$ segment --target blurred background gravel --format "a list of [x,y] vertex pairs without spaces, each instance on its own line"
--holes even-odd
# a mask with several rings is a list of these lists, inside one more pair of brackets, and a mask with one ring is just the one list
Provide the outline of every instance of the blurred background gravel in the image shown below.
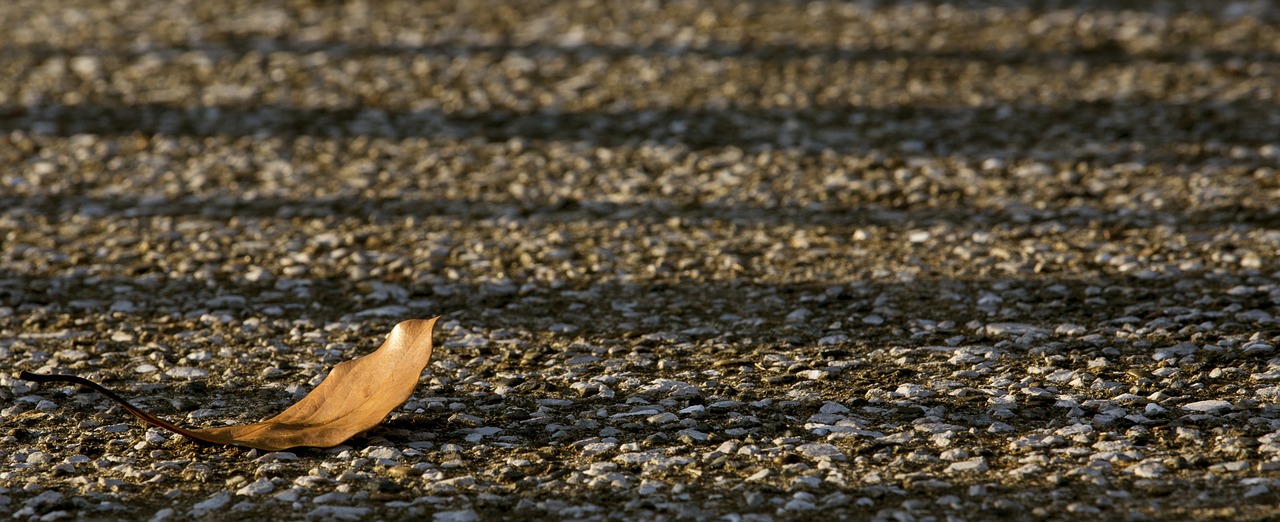
[[[32,1],[0,3],[0,355],[11,367],[0,375],[0,512],[18,519],[337,519],[430,517],[443,522],[486,518],[790,520],[797,517],[912,520],[1055,519],[1274,519],[1280,499],[1280,326],[1280,176],[1280,11],[1270,2],[875,2]],[[277,453],[208,448],[141,426],[95,395],[16,380],[17,369],[70,372],[103,381],[161,416],[195,425],[262,419],[303,395],[332,364],[369,352],[397,320],[443,314],[435,359],[416,396],[382,426],[340,448]]]

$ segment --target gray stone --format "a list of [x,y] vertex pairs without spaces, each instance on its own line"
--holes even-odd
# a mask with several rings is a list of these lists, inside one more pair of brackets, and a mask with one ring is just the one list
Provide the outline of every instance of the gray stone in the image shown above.
[[228,491],[223,491],[213,495],[202,501],[195,504],[189,513],[193,517],[198,518],[221,509],[229,503],[231,499],[231,493]]
[[980,472],[990,469],[984,457],[976,457],[971,459],[954,462],[947,466],[946,471],[953,473]]
[[986,333],[990,335],[1001,335],[1020,336],[1029,334],[1038,335],[1048,335],[1049,331],[1030,324],[1022,323],[990,323],[985,326]]
[[809,443],[796,446],[796,451],[807,458],[818,460],[836,460],[841,461],[847,458],[843,452],[833,444],[825,443]]
[[372,508],[360,506],[341,506],[323,505],[313,509],[306,514],[306,520],[326,521],[335,520],[345,521],[352,520],[360,520],[372,512]]
[[268,494],[274,490],[274,486],[270,480],[266,478],[261,478],[249,484],[242,487],[236,491],[236,495],[258,496]]
[[1217,413],[1229,410],[1233,407],[1230,402],[1222,400],[1204,400],[1181,405],[1181,409],[1188,411],[1192,411],[1204,413]]
[[433,522],[474,522],[480,519],[479,515],[475,510],[466,510],[442,511],[433,514]]

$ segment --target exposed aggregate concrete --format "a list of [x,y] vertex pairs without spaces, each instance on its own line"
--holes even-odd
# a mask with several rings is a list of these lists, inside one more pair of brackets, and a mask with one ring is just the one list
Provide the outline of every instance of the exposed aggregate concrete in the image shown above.
[[[19,520],[96,519],[571,519],[702,520],[1275,519],[1280,492],[1280,104],[1280,12],[1265,2],[461,2],[17,2],[0,3],[0,357],[10,364],[0,375],[0,514]],[[107,384],[159,416],[193,425],[258,421],[303,396],[336,363],[371,351],[397,320],[443,314],[435,357],[415,396],[381,426],[339,448],[272,452],[205,447],[141,424],[93,393],[18,381],[17,370],[72,372]]]

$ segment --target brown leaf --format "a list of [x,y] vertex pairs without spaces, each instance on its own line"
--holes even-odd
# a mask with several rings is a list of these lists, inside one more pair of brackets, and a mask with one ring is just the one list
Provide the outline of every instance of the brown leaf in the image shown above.
[[278,415],[255,424],[212,428],[193,429],[176,426],[133,406],[116,394],[89,380],[69,375],[41,375],[23,371],[19,378],[37,382],[68,382],[88,387],[115,401],[132,414],[153,425],[205,443],[237,445],[271,451],[301,446],[328,447],[337,445],[381,422],[392,410],[405,402],[411,395],[432,354],[431,335],[437,318],[405,321],[395,326],[382,345],[371,354],[338,364],[310,394]]

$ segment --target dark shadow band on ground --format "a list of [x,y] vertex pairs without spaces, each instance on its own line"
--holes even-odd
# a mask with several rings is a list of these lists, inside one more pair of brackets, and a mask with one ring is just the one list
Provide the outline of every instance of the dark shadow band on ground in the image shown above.
[[[398,110],[374,107],[302,108],[267,105],[233,107],[159,104],[115,105],[107,104],[0,106],[0,134],[16,131],[59,136],[86,134],[113,136],[136,134],[170,136],[289,137],[308,136],[331,138],[360,136],[389,139],[479,140],[499,142],[515,139],[574,142],[598,146],[635,146],[643,143],[682,144],[695,148],[734,146],[746,149],[871,150],[867,143],[901,144],[915,154],[992,156],[1001,157],[1013,153],[1071,150],[1080,161],[1145,152],[1165,155],[1169,161],[1192,161],[1213,151],[1188,144],[1211,143],[1255,147],[1280,141],[1280,128],[1267,122],[1280,118],[1280,105],[1253,100],[1207,103],[1177,103],[1139,98],[1125,101],[1064,101],[1060,106],[898,107],[821,106],[803,109],[739,108],[679,108],[564,112],[552,110],[521,111],[500,109],[486,111]],[[1045,131],[1035,134],[1012,133],[1004,129],[1009,121],[1040,122]],[[1080,143],[1066,136],[1090,136],[1095,141]],[[1169,150],[1180,145],[1193,151]]]
[[1266,206],[1264,201],[1234,202],[1194,209],[1168,205],[1157,208],[1146,205],[1125,213],[1104,210],[1100,203],[1084,198],[1053,208],[1051,212],[1038,212],[1026,201],[1027,208],[974,206],[961,195],[952,203],[912,206],[899,204],[904,195],[891,193],[850,205],[832,202],[802,206],[794,203],[769,206],[754,204],[659,200],[647,203],[619,203],[606,201],[545,198],[529,199],[500,197],[484,200],[469,198],[450,199],[415,190],[398,197],[349,194],[302,199],[292,197],[254,196],[235,198],[211,198],[189,195],[174,198],[110,197],[74,194],[44,195],[29,197],[0,195],[0,209],[7,209],[20,219],[38,215],[55,222],[77,215],[108,221],[131,220],[142,222],[162,216],[216,222],[236,220],[293,220],[350,221],[385,224],[417,220],[470,221],[514,218],[532,228],[549,224],[583,223],[604,227],[620,223],[661,224],[674,217],[692,225],[719,223],[742,227],[769,226],[824,226],[827,230],[881,225],[900,231],[942,224],[991,230],[1052,222],[1069,227],[1117,232],[1160,226],[1183,232],[1200,231],[1215,232],[1231,226],[1280,230],[1280,207]]
[[[117,321],[148,322],[176,311],[189,318],[225,314],[236,320],[257,318],[303,319],[321,324],[336,321],[370,321],[390,327],[402,319],[440,314],[487,328],[512,328],[554,336],[600,338],[633,338],[656,332],[673,336],[664,343],[715,337],[751,337],[788,346],[810,345],[828,333],[844,331],[854,340],[904,344],[939,343],[952,332],[941,331],[932,336],[910,337],[915,320],[952,321],[960,328],[971,321],[1027,323],[1051,331],[1059,324],[1070,323],[1116,329],[1163,315],[1170,306],[1210,310],[1233,302],[1243,310],[1272,308],[1268,294],[1230,296],[1208,304],[1178,301],[1187,281],[1225,290],[1234,283],[1216,281],[1212,276],[1192,273],[1152,278],[1117,273],[996,275],[969,278],[923,277],[906,282],[875,280],[832,280],[766,284],[746,279],[704,282],[648,281],[625,283],[602,280],[553,286],[537,285],[515,293],[496,290],[490,285],[451,280],[448,295],[436,293],[431,286],[399,281],[410,292],[406,300],[397,302],[372,297],[359,287],[364,282],[341,277],[289,278],[254,283],[225,274],[205,281],[184,275],[43,275],[3,269],[0,273],[0,306],[10,307],[35,331],[77,315],[110,313]],[[133,311],[109,313],[115,286],[139,286],[143,276],[152,299],[135,303]],[[1228,313],[1220,317],[1212,335],[1237,334],[1249,328],[1273,331],[1280,326],[1239,322]],[[998,285],[1009,298],[1000,316],[979,302],[983,294]],[[1102,289],[1102,295],[1123,297],[1124,307],[1099,306],[1089,299],[1088,287]],[[809,319],[787,320],[797,305],[811,310]],[[1205,321],[1204,315],[1190,314],[1185,325],[1167,326],[1173,330]],[[883,324],[862,323],[861,316],[885,314]],[[398,304],[394,313],[374,310]],[[290,290],[279,290],[278,281],[287,281]],[[833,322],[849,323],[832,330]],[[553,325],[569,325],[567,331]]]

